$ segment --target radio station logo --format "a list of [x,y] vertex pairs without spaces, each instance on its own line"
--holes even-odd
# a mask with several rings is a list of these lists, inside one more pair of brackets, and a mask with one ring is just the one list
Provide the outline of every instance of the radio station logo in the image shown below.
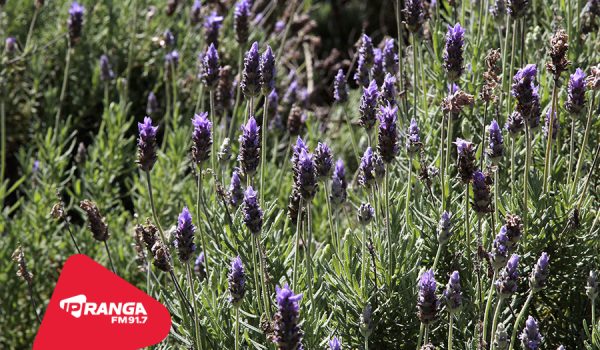
[[128,323],[145,323],[148,318],[148,313],[141,302],[102,302],[98,303],[94,302],[88,302],[86,295],[82,294],[68,298],[62,299],[59,303],[60,308],[71,314],[74,318],[79,318],[82,316],[111,316],[111,323],[127,324]]

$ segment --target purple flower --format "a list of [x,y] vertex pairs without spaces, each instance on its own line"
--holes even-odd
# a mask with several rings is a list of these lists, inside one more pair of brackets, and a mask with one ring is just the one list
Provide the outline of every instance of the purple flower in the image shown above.
[[452,314],[458,311],[462,306],[462,294],[461,289],[459,271],[455,271],[450,275],[449,281],[443,294],[449,312]]
[[438,241],[442,245],[447,243],[453,234],[452,230],[452,213],[445,210],[442,214],[437,227]]
[[362,34],[361,41],[359,48],[359,61],[361,57],[364,64],[367,69],[369,69],[373,66],[374,60],[374,50],[371,38],[367,34]]
[[281,288],[277,286],[276,290],[277,312],[274,317],[274,333],[272,339],[273,343],[277,344],[278,349],[285,350],[303,350],[302,339],[303,333],[300,328],[299,307],[299,302],[302,298],[302,294],[296,294],[286,285]]
[[529,120],[531,116],[531,112],[535,97],[534,94],[536,93],[535,84],[537,73],[537,66],[534,64],[529,64],[518,70],[516,74],[514,75],[511,93],[515,98],[517,102],[516,110],[527,120]]
[[222,26],[223,21],[223,17],[218,15],[216,11],[212,11],[210,15],[206,17],[204,24],[205,34],[205,40],[207,45],[214,44],[214,46],[218,48],[218,39],[220,27]]
[[317,190],[317,169],[312,155],[308,153],[306,149],[303,148],[298,155],[298,159],[296,167],[294,170],[296,174],[296,181],[295,185],[304,201],[309,203],[314,197]]
[[521,218],[517,215],[507,214],[505,219],[506,233],[509,240],[507,244],[508,247],[511,252],[515,250],[522,236],[522,232],[523,226]]
[[508,261],[506,265],[503,270],[502,270],[498,279],[495,283],[495,286],[498,294],[501,298],[505,298],[509,297],[517,291],[518,286],[518,282],[519,272],[518,274],[519,255],[513,254]]
[[338,338],[334,336],[328,343],[330,350],[342,350],[341,343],[338,339]]
[[283,97],[283,104],[286,106],[290,106],[294,104],[296,102],[297,98],[298,88],[298,84],[297,82],[294,78],[288,85],[288,87]]
[[384,106],[387,104],[389,104],[393,106],[397,104],[395,99],[396,93],[396,89],[395,87],[396,83],[396,79],[391,73],[387,73],[384,79],[383,83],[381,87],[381,91],[379,96],[380,104]]
[[436,294],[436,290],[437,284],[434,275],[434,271],[431,269],[421,275],[418,286],[419,288],[417,306],[419,319],[424,324],[428,324],[435,320],[437,316],[438,306],[439,303]]
[[519,337],[522,343],[523,348],[527,350],[539,350],[543,339],[539,331],[538,324],[532,316],[528,316],[525,327]]
[[522,131],[524,127],[524,121],[522,116],[520,112],[516,111],[514,111],[508,118],[506,124],[505,123],[505,128],[511,136],[512,137],[514,137]]
[[342,69],[339,69],[335,77],[334,82],[334,97],[335,101],[339,103],[343,103],[347,101],[348,97],[348,90],[345,75]]
[[382,85],[385,77],[385,73],[383,65],[383,60],[382,51],[379,49],[374,49],[374,60],[373,65],[371,69],[371,75],[372,77],[377,83],[380,87]]
[[317,175],[321,180],[323,180],[331,175],[333,166],[333,156],[331,150],[327,144],[319,142],[316,148],[314,153],[315,157],[315,163]]
[[163,33],[164,46],[168,48],[172,48],[175,47],[176,41],[174,34],[168,29]]
[[496,120],[492,120],[492,121],[488,127],[489,139],[489,145],[486,151],[488,157],[492,162],[493,164],[497,164],[504,154],[503,139],[502,135],[501,130]]
[[406,18],[405,22],[409,31],[414,33],[419,31],[422,25],[424,18],[423,4],[421,0],[405,0],[405,7],[402,12],[405,14]]
[[236,3],[234,14],[234,29],[236,37],[236,41],[240,44],[244,44],[247,42],[249,34],[249,20],[251,5],[248,0],[241,0]]
[[373,79],[368,87],[363,89],[363,93],[361,97],[359,109],[360,115],[360,125],[364,127],[366,130],[370,130],[375,124],[377,119],[376,115],[378,94],[378,89],[377,84]]
[[219,56],[215,45],[211,43],[205,54],[202,58],[201,71],[200,75],[202,80],[203,84],[205,84],[209,90],[214,90],[219,80]]
[[164,59],[165,61],[165,68],[167,71],[169,75],[172,70],[174,71],[178,66],[179,60],[179,54],[177,50],[173,50],[165,55]]
[[473,173],[473,201],[472,205],[474,210],[477,214],[482,215],[493,211],[492,204],[492,200],[489,186],[487,181],[487,177],[480,171],[478,170]]
[[385,42],[383,50],[383,55],[384,67],[387,73],[395,76],[398,72],[398,61],[399,59],[394,47],[394,39],[388,38]]
[[374,169],[373,152],[371,147],[368,147],[365,152],[361,160],[359,167],[359,171],[358,180],[360,185],[365,187],[370,188],[373,183],[375,179],[374,174]]
[[240,256],[238,256],[232,260],[231,265],[228,276],[229,300],[234,307],[239,307],[242,301],[246,291],[245,286],[245,274],[243,265]]
[[476,146],[472,142],[459,138],[458,137],[454,143],[457,147],[458,155],[458,162],[457,160],[459,174],[463,183],[468,183],[472,178],[473,174],[475,171],[475,160]]
[[568,85],[568,96],[567,101],[565,106],[568,112],[573,115],[577,115],[584,109],[586,101],[585,97],[586,87],[585,80],[586,76],[583,70],[577,68],[574,74],[571,74]]
[[492,245],[492,249],[489,255],[493,266],[495,270],[499,270],[506,265],[508,258],[509,251],[508,246],[509,239],[506,233],[507,231],[506,226],[502,226],[499,232],[495,238]]
[[373,219],[375,216],[375,212],[373,207],[368,203],[362,203],[359,208],[358,211],[358,222],[364,226],[368,225]]
[[545,137],[548,138],[548,134],[550,130],[550,122],[552,122],[552,127],[551,131],[552,141],[556,140],[560,126],[556,111],[553,114],[551,108],[546,112],[545,124],[543,128],[543,132]]
[[173,242],[178,251],[178,256],[182,262],[186,262],[190,259],[196,248],[194,241],[194,237],[195,227],[192,222],[192,217],[187,207],[184,207],[181,213],[178,218],[178,224],[174,234],[175,238]]
[[385,163],[391,163],[397,155],[399,150],[398,143],[398,135],[396,126],[397,118],[397,107],[392,107],[389,103],[387,106],[381,107],[379,115],[378,150],[382,158]]
[[196,259],[194,265],[194,271],[200,281],[203,281],[207,277],[206,273],[205,262],[205,257],[204,252],[200,252],[200,253]]
[[138,141],[138,152],[137,163],[142,170],[148,172],[152,169],[157,159],[157,155],[156,150],[157,146],[156,141],[158,126],[152,126],[152,119],[149,117],[145,117],[143,123],[138,123],[139,136]]
[[446,41],[444,53],[443,52],[444,67],[447,73],[448,79],[451,81],[458,81],[464,70],[463,63],[464,30],[458,22],[454,27],[450,26],[448,27],[448,31],[446,35]]
[[530,286],[533,291],[538,291],[545,288],[549,273],[548,264],[549,266],[549,257],[547,253],[543,252],[539,258],[534,268],[531,273],[530,280]]
[[252,234],[260,234],[262,228],[263,220],[263,212],[259,205],[257,195],[258,197],[258,193],[250,186],[246,190],[244,196],[243,221],[246,226]]
[[256,171],[258,167],[260,158],[260,145],[259,128],[254,117],[251,116],[246,125],[242,127],[242,134],[239,139],[240,145],[240,149],[238,157],[238,161],[240,162],[241,168],[246,176],[252,176]]
[[155,115],[158,111],[159,106],[158,105],[158,101],[155,94],[151,91],[148,95],[147,101],[146,114],[151,117]]
[[213,143],[211,130],[212,128],[212,124],[208,118],[208,112],[203,112],[199,114],[196,114],[192,120],[193,127],[194,127],[192,135],[192,159],[196,164],[200,164],[210,158],[210,154],[212,143]]
[[195,25],[196,24],[200,22],[201,11],[202,9],[202,5],[200,0],[195,0],[192,6],[190,13],[190,17],[191,23]]
[[75,1],[71,5],[69,9],[69,17],[67,22],[68,26],[69,40],[70,38],[71,45],[75,45],[81,37],[85,10],[84,6]]
[[422,146],[421,140],[419,134],[419,129],[416,120],[413,118],[410,123],[407,134],[406,145],[407,152],[411,158],[419,151]]
[[114,79],[114,73],[112,70],[108,56],[107,56],[103,54],[100,58],[100,76],[102,81],[108,81]]
[[275,61],[271,47],[268,44],[266,50],[260,58],[259,67],[259,75],[260,84],[262,91],[263,95],[267,96],[275,87],[275,78],[276,74]]
[[256,97],[260,92],[260,80],[259,63],[260,57],[258,49],[258,43],[254,42],[249,50],[245,55],[243,73],[242,72],[241,88],[246,98]]
[[369,76],[369,68],[364,57],[363,56],[359,56],[356,70],[354,75],[354,79],[357,85],[361,86],[361,87],[365,88],[370,85],[368,84],[370,83]]
[[5,41],[5,50],[8,54],[12,54],[15,51],[17,43],[15,38],[11,36],[12,37],[7,37]]
[[342,204],[346,201],[347,195],[347,184],[345,174],[345,169],[343,161],[339,158],[336,163],[335,167],[333,171],[331,187],[331,193],[330,198],[333,205],[338,206]]
[[532,97],[532,101],[529,112],[528,122],[529,128],[533,130],[540,126],[541,108],[540,99],[538,91],[539,89],[539,85],[533,87]]
[[269,117],[273,118],[277,115],[278,111],[279,100],[279,96],[276,90],[274,88],[269,94],[267,97],[268,103],[268,113]]
[[244,191],[242,187],[238,169],[236,168],[233,172],[230,183],[229,190],[229,200],[231,205],[236,208],[241,204],[244,198]]

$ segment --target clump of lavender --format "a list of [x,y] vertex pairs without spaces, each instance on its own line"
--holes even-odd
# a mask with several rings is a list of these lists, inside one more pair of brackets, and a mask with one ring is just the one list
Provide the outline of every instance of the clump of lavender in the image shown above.
[[211,43],[202,59],[201,70],[200,76],[203,83],[209,90],[214,90],[217,85],[219,81],[219,56],[215,45]]
[[459,23],[456,23],[454,27],[449,26],[447,31],[445,49],[443,55],[444,64],[443,65],[446,71],[448,79],[451,81],[458,81],[464,70],[463,63],[464,30]]
[[239,0],[236,4],[234,12],[234,29],[237,42],[242,45],[247,43],[248,38],[249,34],[249,21],[251,5],[248,0]]
[[396,78],[390,73],[387,72],[380,90],[379,97],[380,105],[384,106],[388,104],[394,106],[396,105],[396,98],[395,100],[396,92],[396,87],[395,89],[396,82]]
[[458,154],[458,158],[457,162],[458,172],[462,182],[466,184],[470,182],[476,169],[475,166],[475,159],[476,147],[473,143],[460,138],[457,138],[454,143],[457,147]]
[[374,52],[374,48],[372,43],[372,39],[366,34],[362,34],[359,49],[359,58],[362,58],[365,65],[368,70],[373,66],[375,53]]
[[571,73],[568,85],[568,92],[567,101],[565,105],[566,110],[570,113],[573,117],[579,114],[584,109],[586,101],[585,96],[586,89],[585,82],[585,72],[578,67],[573,75]]
[[244,196],[243,217],[243,221],[246,226],[252,234],[258,234],[261,232],[263,221],[263,212],[259,205],[258,198],[258,194],[250,185],[246,190]]
[[374,169],[373,152],[371,147],[368,147],[365,152],[361,160],[359,167],[359,171],[358,180],[360,185],[370,189],[371,185],[375,182]]
[[86,213],[89,223],[89,228],[94,238],[98,241],[105,242],[109,237],[109,233],[108,226],[106,222],[106,218],[101,215],[99,210],[95,202],[86,199],[80,202],[80,208]]
[[453,314],[457,312],[461,309],[462,305],[462,295],[460,281],[460,276],[458,271],[454,271],[450,276],[449,281],[443,294],[449,313]]
[[361,225],[366,226],[372,221],[375,216],[375,212],[373,207],[368,203],[362,203],[359,208],[358,211],[358,220]]
[[205,259],[204,252],[200,252],[200,253],[196,259],[194,265],[194,272],[201,282],[206,279],[207,276],[205,264]]
[[347,195],[347,184],[345,174],[345,169],[343,161],[340,159],[338,159],[335,165],[333,172],[331,186],[331,192],[330,197],[331,201],[334,206],[338,206],[342,204],[346,201]]
[[523,117],[521,113],[517,111],[513,111],[510,116],[509,116],[505,125],[505,129],[507,130],[511,137],[516,137],[517,135],[518,134],[522,132],[524,128],[524,122]]
[[361,86],[361,87],[365,88],[369,85],[370,81],[369,76],[369,67],[364,56],[359,56],[356,71],[354,75],[354,79],[357,85]]
[[442,245],[447,243],[453,234],[452,229],[452,213],[445,210],[442,214],[440,219],[438,223],[437,230],[438,242]]
[[245,284],[245,274],[243,265],[240,256],[238,256],[232,260],[228,276],[229,301],[236,308],[240,306],[243,300],[246,291]]
[[376,114],[377,109],[378,91],[377,83],[375,81],[371,81],[368,87],[363,89],[363,93],[361,97],[359,108],[360,115],[360,119],[359,123],[368,131],[372,129],[375,124],[377,119]]
[[557,138],[560,125],[558,119],[556,111],[555,113],[551,108],[546,112],[545,124],[543,128],[543,132],[545,137],[548,138],[548,133],[550,129],[550,123],[552,123],[552,133],[551,137],[553,142]]
[[399,59],[394,47],[394,40],[388,37],[385,41],[383,52],[383,57],[384,67],[386,72],[392,75],[397,75],[399,67],[398,66],[398,61]]
[[421,0],[405,0],[405,7],[403,10],[405,17],[405,23],[407,27],[410,32],[415,33],[419,31],[421,27],[424,20],[424,14],[423,5]]
[[215,10],[208,16],[207,16],[204,23],[205,39],[207,45],[214,44],[214,46],[218,48],[218,44],[219,31],[224,19],[223,16],[219,16]]
[[505,220],[506,233],[509,239],[508,243],[508,247],[511,252],[515,250],[522,236],[523,225],[521,219],[518,215],[512,214],[507,214]]
[[507,0],[506,3],[508,15],[509,14],[513,20],[515,20],[524,16],[528,8],[529,4],[529,0]]
[[558,80],[562,72],[566,71],[567,68],[570,62],[567,58],[567,54],[569,46],[569,37],[565,30],[561,28],[556,31],[551,38],[550,44],[551,44],[549,52],[551,59],[546,65],[547,70],[554,75],[554,79]]
[[331,150],[327,144],[319,142],[316,148],[314,153],[316,172],[319,179],[323,180],[331,176],[332,171],[333,167],[333,156]]
[[158,102],[158,101],[155,94],[151,91],[148,95],[147,101],[146,114],[150,117],[151,117],[155,116],[158,112],[159,107]]
[[268,96],[271,91],[275,88],[275,75],[276,77],[275,58],[271,48],[268,44],[265,51],[260,58],[259,63],[259,79],[262,92],[264,96]]
[[208,112],[203,112],[199,114],[196,114],[192,120],[193,128],[194,126],[192,137],[192,160],[199,165],[210,158],[211,146],[213,143],[211,130],[212,128],[212,124],[208,118]]
[[514,75],[511,93],[515,98],[517,102],[516,110],[524,117],[528,122],[532,115],[531,111],[535,98],[534,92],[535,88],[535,83],[537,72],[537,68],[535,64],[528,64],[523,68],[518,70],[516,74]]
[[591,270],[589,274],[588,281],[587,279],[586,294],[593,304],[599,293],[597,271]]
[[317,179],[317,168],[313,159],[313,155],[309,154],[305,148],[302,148],[294,165],[295,179],[295,183],[294,185],[305,202],[310,202],[314,197],[318,188]]
[[258,48],[258,43],[254,42],[251,47],[245,55],[244,64],[240,86],[246,98],[250,98],[259,96],[260,91],[260,73],[259,68],[260,64],[260,60]]
[[69,39],[72,47],[78,42],[81,37],[82,33],[84,17],[85,10],[84,6],[80,5],[78,2],[74,1],[71,5],[69,9],[69,17],[67,22],[68,28]]
[[260,156],[260,145],[259,128],[254,117],[251,117],[242,129],[242,134],[239,139],[240,147],[238,158],[243,173],[247,176],[252,176],[258,168]]
[[495,270],[499,270],[506,265],[508,258],[509,251],[508,250],[508,243],[509,239],[506,233],[506,226],[502,226],[499,233],[498,233],[493,242],[491,251],[489,254],[490,260],[494,269]]
[[492,204],[492,200],[490,190],[488,183],[488,178],[480,171],[478,170],[473,173],[473,192],[474,196],[473,201],[473,209],[477,214],[482,215],[493,211]]
[[503,138],[502,135],[501,130],[496,120],[492,120],[492,121],[488,127],[489,139],[489,144],[486,153],[492,164],[498,164],[504,154]]
[[299,302],[302,298],[302,294],[296,294],[286,285],[281,288],[276,286],[277,312],[274,317],[274,332],[272,336],[272,342],[275,343],[279,350],[299,350],[303,349],[302,341],[303,333],[300,327],[299,306]]
[[531,273],[530,280],[530,287],[533,292],[536,292],[544,288],[545,288],[549,273],[548,264],[549,266],[549,257],[547,253],[543,252],[539,258],[534,268]]
[[522,343],[523,349],[530,350],[539,350],[543,339],[539,331],[538,324],[536,320],[532,316],[528,316],[525,327],[519,337]]
[[348,88],[346,82],[345,73],[344,75],[343,69],[339,69],[335,77],[334,82],[334,97],[335,101],[339,103],[345,103],[348,99]]
[[341,343],[335,335],[328,343],[330,350],[342,350]]
[[175,236],[174,245],[177,248],[180,261],[187,262],[191,257],[195,251],[196,247],[194,243],[194,239],[195,227],[192,222],[192,218],[190,213],[187,207],[184,207],[181,213],[178,218],[178,223],[174,235]]
[[498,294],[501,298],[505,298],[509,297],[517,291],[519,274],[517,268],[518,270],[519,257],[517,254],[513,254],[509,259],[506,265],[503,270],[502,270],[498,279],[495,283],[496,290]]
[[426,325],[436,320],[439,303],[436,293],[437,284],[435,279],[433,270],[431,269],[422,274],[419,281],[419,289],[417,305],[418,312],[418,316],[421,322]]
[[244,191],[242,187],[238,169],[236,168],[233,172],[230,183],[229,190],[229,201],[232,206],[236,208],[243,202],[244,198]]
[[103,54],[100,58],[100,76],[101,80],[106,82],[112,80],[115,76],[113,71],[111,67],[109,59],[107,55]]
[[193,25],[199,24],[200,20],[202,7],[201,0],[195,0],[190,11],[190,20]]
[[406,149],[408,154],[411,158],[418,153],[422,146],[422,145],[419,133],[419,128],[417,123],[415,119],[413,118],[410,123],[407,134],[406,143]]
[[383,63],[383,58],[382,51],[379,49],[374,49],[374,56],[373,65],[371,69],[371,75],[378,85],[381,86],[385,77],[385,73]]

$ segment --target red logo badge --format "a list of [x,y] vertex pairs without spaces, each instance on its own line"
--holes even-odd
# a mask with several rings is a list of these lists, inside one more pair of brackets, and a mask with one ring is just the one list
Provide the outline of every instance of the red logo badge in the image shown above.
[[112,272],[85,255],[73,255],[66,261],[47,309],[33,346],[33,350],[59,349],[99,349],[126,350],[143,348],[160,342],[168,335],[171,325],[170,315],[166,307]]

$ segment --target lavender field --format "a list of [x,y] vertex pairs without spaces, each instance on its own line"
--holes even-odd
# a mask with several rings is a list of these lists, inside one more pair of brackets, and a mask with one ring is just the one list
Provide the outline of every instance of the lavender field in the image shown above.
[[599,285],[600,245],[600,0],[117,0],[81,1],[0,0],[0,32],[5,43],[0,62],[0,349],[30,349],[66,258],[77,253],[88,255],[167,306],[173,321],[170,335],[153,349],[332,349],[489,349],[493,350],[600,349]]

